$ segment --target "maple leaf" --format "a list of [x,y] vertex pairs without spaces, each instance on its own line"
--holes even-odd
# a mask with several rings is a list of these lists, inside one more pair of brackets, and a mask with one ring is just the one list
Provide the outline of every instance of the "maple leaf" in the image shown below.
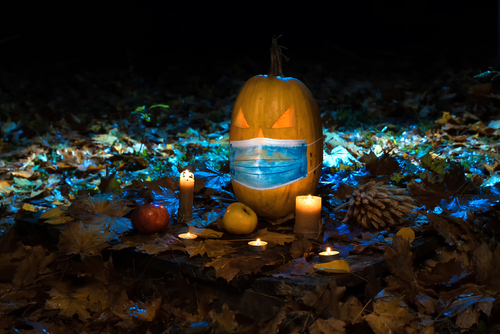
[[164,206],[168,211],[171,216],[175,216],[178,210],[179,204],[179,200],[174,191],[168,188],[160,187],[160,191],[152,190],[150,194],[151,202],[157,204]]
[[317,285],[315,291],[307,291],[302,298],[302,302],[307,306],[315,308],[318,312],[318,314],[325,316],[326,318],[333,317],[339,320],[341,313],[341,304],[340,299],[347,288],[343,287],[337,287],[336,281],[334,279],[329,285],[325,286]]
[[212,230],[214,229],[202,228],[198,228],[190,226],[189,231],[190,233],[194,233],[195,234],[199,237],[206,238],[221,238],[224,234],[223,232]]
[[338,319],[332,318],[325,320],[326,319],[317,318],[314,323],[310,326],[309,331],[310,334],[321,334],[325,333],[334,334],[346,334],[345,328],[346,324],[344,321]]
[[30,304],[37,294],[37,291],[33,289],[21,288],[15,285],[11,284],[6,284],[0,283],[0,315],[0,319],[6,314],[15,310],[23,308]]
[[140,319],[144,321],[153,321],[157,314],[161,306],[161,297],[156,299],[145,302],[140,301],[136,303],[128,309],[129,314],[136,318]]
[[90,314],[87,309],[88,302],[85,297],[82,300],[82,294],[79,295],[80,298],[76,298],[72,296],[68,288],[60,284],[52,288],[49,294],[51,298],[46,300],[45,307],[50,310],[54,310],[55,309],[60,310],[60,315],[69,318],[73,317],[73,315],[77,314],[81,320],[86,320],[90,318]]
[[412,265],[413,263],[413,255],[410,250],[410,244],[409,240],[405,239],[398,235],[394,235],[393,240],[394,248],[387,246],[385,248],[385,252],[384,254],[386,258],[386,265],[392,273],[407,282],[410,283],[414,281],[414,273]]
[[228,305],[225,302],[223,306],[221,312],[219,313],[214,310],[210,311],[209,315],[214,323],[225,333],[234,333],[238,327],[238,323],[236,321],[235,316],[235,312],[230,309]]
[[490,283],[491,287],[496,287],[496,291],[500,290],[499,283],[500,279],[499,275],[500,271],[500,266],[498,265],[500,262],[500,245],[496,244],[496,248],[493,252],[493,247],[484,242],[476,248],[473,254],[473,259],[476,266],[476,273],[477,283],[481,284],[485,284]]
[[189,253],[190,257],[198,255],[202,256],[206,254],[209,257],[213,258],[226,255],[232,253],[236,252],[236,249],[226,244],[228,242],[224,240],[216,240],[208,239],[204,241],[196,242],[191,245],[187,245],[184,250]]
[[185,246],[175,237],[169,234],[165,234],[162,238],[155,238],[155,239],[136,247],[138,251],[152,255],[156,254],[170,250],[179,250],[184,251]]
[[300,236],[299,239],[295,240],[292,244],[290,248],[290,255],[295,259],[304,257],[311,253],[313,248],[313,242],[309,239],[302,236]]
[[91,255],[97,255],[101,254],[101,251],[109,246],[108,241],[114,237],[114,235],[108,231],[104,231],[97,225],[84,224],[80,222],[75,222],[73,223],[68,223],[65,230],[61,232],[61,236],[58,245],[59,251],[66,254],[79,254],[83,257]]
[[132,203],[126,200],[119,198],[112,194],[101,194],[93,197],[86,195],[79,196],[71,205],[69,209],[71,216],[78,217],[93,214],[100,214],[110,216],[122,217],[132,210]]
[[285,243],[289,243],[294,241],[296,239],[295,235],[291,234],[286,234],[268,231],[267,228],[265,228],[260,230],[253,234],[252,233],[252,238],[259,238],[263,241],[267,242],[271,245],[284,245]]
[[242,275],[253,274],[259,272],[263,266],[267,264],[262,258],[248,257],[237,257],[233,258],[218,258],[211,262],[205,264],[205,267],[214,267],[216,272],[216,277],[221,277],[225,279],[229,282],[238,274],[244,274]]
[[407,308],[401,306],[402,302],[399,298],[393,298],[388,300],[384,300],[380,299],[376,301],[374,308],[375,312],[364,316],[364,318],[375,333],[376,334],[385,334],[389,333],[406,334],[407,332],[404,327],[416,318],[409,312]]
[[81,276],[86,276],[90,275],[95,279],[105,285],[107,285],[111,282],[117,281],[121,279],[120,274],[116,271],[111,257],[105,262],[101,256],[88,256],[82,259],[84,264],[84,274]]
[[24,287],[29,285],[37,278],[39,274],[43,272],[48,265],[56,259],[57,256],[54,252],[46,256],[46,249],[41,246],[34,246],[31,250],[19,265],[16,271],[15,275],[13,279],[13,283],[20,287]]

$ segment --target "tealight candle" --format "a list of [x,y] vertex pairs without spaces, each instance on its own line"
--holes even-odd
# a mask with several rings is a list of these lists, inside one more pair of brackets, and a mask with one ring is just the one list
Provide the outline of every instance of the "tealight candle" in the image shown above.
[[338,259],[339,257],[339,252],[337,251],[331,251],[331,249],[329,246],[326,251],[322,252],[319,253],[320,261],[322,263],[333,261]]
[[322,226],[321,215],[321,197],[308,195],[309,196],[296,196],[295,221],[294,229],[294,233],[302,234],[308,237],[314,238],[318,236],[321,231]]
[[193,213],[193,199],[194,185],[195,181],[194,174],[185,169],[180,175],[180,187],[179,210],[179,218],[183,221],[187,221],[191,220]]
[[267,249],[267,245],[268,243],[259,239],[255,240],[257,241],[252,241],[248,242],[248,243],[250,250],[255,251],[264,251]]
[[196,234],[192,234],[188,232],[187,233],[179,234],[178,237],[186,244],[193,244],[195,241],[197,237],[197,235]]

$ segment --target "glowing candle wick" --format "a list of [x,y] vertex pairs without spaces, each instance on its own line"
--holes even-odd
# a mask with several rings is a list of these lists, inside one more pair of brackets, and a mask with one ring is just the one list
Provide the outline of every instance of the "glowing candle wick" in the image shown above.
[[327,253],[329,256],[331,252],[331,248],[329,246],[327,249]]
[[260,243],[260,239],[258,238],[256,242],[257,245],[261,244]]
[[190,233],[188,232],[187,234],[187,238],[190,238]]

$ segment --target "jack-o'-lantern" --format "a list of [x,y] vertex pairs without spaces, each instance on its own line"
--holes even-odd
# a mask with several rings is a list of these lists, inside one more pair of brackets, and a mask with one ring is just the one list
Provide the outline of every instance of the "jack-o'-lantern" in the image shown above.
[[275,218],[283,217],[295,210],[295,196],[314,194],[317,188],[322,166],[323,143],[322,124],[317,104],[308,88],[300,80],[283,76],[281,68],[281,51],[274,38],[271,50],[271,68],[268,75],[257,75],[247,81],[238,96],[233,109],[230,128],[230,169],[233,189],[238,200],[253,209],[259,216]]

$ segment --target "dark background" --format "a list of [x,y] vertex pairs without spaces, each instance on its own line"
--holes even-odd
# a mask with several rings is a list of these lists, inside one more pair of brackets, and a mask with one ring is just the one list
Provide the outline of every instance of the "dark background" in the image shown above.
[[97,5],[90,2],[69,2],[62,6],[26,3],[16,4],[16,8],[4,8],[2,21],[4,26],[0,31],[0,59],[2,68],[16,65],[39,66],[54,63],[101,61],[113,64],[141,63],[150,66],[172,65],[206,67],[212,66],[215,60],[218,66],[221,61],[248,58],[258,62],[267,70],[269,45],[273,36],[283,34],[278,43],[288,48],[284,53],[293,60],[299,59],[305,62],[333,61],[341,55],[349,57],[387,58],[420,57],[424,62],[437,57],[448,58],[449,62],[464,63],[479,60],[495,66],[497,54],[497,0],[448,1],[428,0],[411,1],[395,0],[375,0],[371,1],[356,1],[302,2],[298,6],[286,1],[276,5],[240,2],[224,5],[187,3],[183,4],[167,1],[127,1]]

